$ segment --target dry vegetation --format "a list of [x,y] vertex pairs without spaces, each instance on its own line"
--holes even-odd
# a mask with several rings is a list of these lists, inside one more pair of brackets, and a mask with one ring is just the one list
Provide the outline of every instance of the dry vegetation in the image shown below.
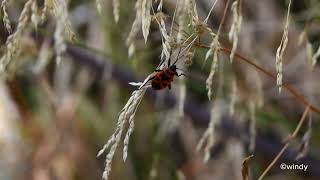
[[[320,94],[319,71],[320,47],[320,3],[316,0],[259,1],[249,0],[138,0],[134,1],[114,0],[110,1],[46,0],[35,0],[17,1],[1,0],[1,24],[0,97],[0,158],[0,179],[101,179],[141,179],[263,179],[267,177],[273,179],[318,179],[320,175],[319,132]],[[149,80],[157,74],[156,69],[166,69],[170,60],[177,63],[178,74],[183,73],[186,77],[175,77],[172,89],[154,90]],[[280,163],[309,165],[307,170],[283,170],[279,168]],[[118,156],[122,147],[122,159]]]

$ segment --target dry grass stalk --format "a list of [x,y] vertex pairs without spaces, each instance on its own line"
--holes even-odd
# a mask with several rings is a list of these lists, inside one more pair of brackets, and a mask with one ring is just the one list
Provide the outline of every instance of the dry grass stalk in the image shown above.
[[299,122],[294,131],[289,137],[286,143],[282,148],[275,158],[273,160],[264,171],[260,176],[258,180],[262,180],[269,171],[273,166],[279,159],[288,147],[290,144],[292,139],[294,139],[297,135],[303,124],[310,110],[310,105],[308,105],[305,109],[305,110]]
[[212,90],[213,92],[213,78],[218,67],[218,52],[220,48],[219,38],[223,24],[224,24],[230,1],[231,0],[227,0],[224,10],[222,18],[217,32],[210,46],[210,48],[206,55],[204,64],[206,61],[213,52],[213,61],[211,67],[210,73],[206,81],[206,87],[208,91],[208,96],[209,100],[211,100],[213,95]]
[[[179,0],[181,1],[177,1],[176,10],[176,16],[178,17],[177,22],[178,20],[179,29],[178,27],[178,32],[176,36],[177,43],[180,43],[182,40],[184,36],[184,31],[186,24],[186,19],[189,12],[190,12],[189,9],[192,8],[191,3],[191,1],[187,0]],[[197,15],[193,15],[192,17],[197,17]]]
[[185,67],[186,66],[191,66],[193,62],[193,58],[195,54],[195,49],[193,48],[191,48],[191,50],[187,52],[186,57],[184,60]]
[[152,0],[142,0],[142,9],[141,13],[142,25],[142,31],[145,42],[146,44],[147,40],[149,33],[151,22],[151,12],[150,14],[152,4]]
[[[160,2],[157,9],[157,14],[154,14],[152,18],[153,19],[156,21],[159,27],[161,35],[162,45],[161,60],[163,60],[167,61],[170,57],[170,51],[171,47],[170,45],[171,39],[166,29],[165,24],[165,20],[167,17],[162,11],[162,1],[160,1]],[[153,11],[153,8],[152,9]]]
[[186,96],[186,85],[185,81],[183,77],[180,78],[179,92],[178,107],[178,114],[179,118],[185,117],[184,116],[184,107]]
[[200,151],[203,147],[204,149],[204,154],[205,152],[204,159],[203,159],[206,164],[210,158],[210,151],[213,146],[215,142],[216,133],[215,128],[218,123],[219,123],[221,116],[221,109],[220,107],[221,103],[217,100],[212,106],[211,112],[211,116],[209,125],[205,132],[201,138],[197,146],[197,151]]
[[320,57],[320,46],[319,46],[316,52],[312,57],[312,67],[314,67],[316,65],[317,61]]
[[64,35],[65,29],[65,25],[66,25],[68,21],[67,6],[66,2],[63,0],[57,0],[55,4],[55,10],[56,24],[56,28],[54,34],[54,46],[56,54],[56,63],[59,64],[60,64],[62,57],[62,56],[66,49],[66,45],[64,37],[65,37],[65,33]]
[[[192,19],[192,24],[195,31],[197,35],[198,37],[199,35],[199,41],[201,36],[202,35],[208,33],[213,39],[217,36],[216,35],[212,30],[212,29],[208,27],[207,22],[208,21],[211,14],[214,8],[218,1],[219,0],[215,0],[215,1],[212,6],[207,16],[204,21],[200,21],[197,15],[195,15]],[[205,59],[205,61],[203,65],[205,65],[206,62],[209,56],[210,53],[211,56],[212,52],[212,49],[209,50],[209,54],[207,52],[207,55]],[[196,11],[195,12],[196,14]]]
[[30,20],[32,4],[34,0],[28,0],[25,4],[23,9],[20,15],[16,31],[7,38],[6,45],[6,50],[3,56],[1,57],[0,62],[0,73],[2,76],[5,72],[6,74],[7,67],[12,59],[12,58],[17,56],[19,53],[20,47],[19,47],[21,39],[23,35],[24,30],[25,31]]
[[102,4],[101,0],[96,0],[96,6],[99,14],[101,14],[102,10]]
[[283,58],[284,52],[286,48],[288,41],[288,35],[289,23],[291,4],[292,0],[290,0],[288,6],[287,15],[286,20],[282,37],[279,47],[277,48],[276,57],[276,62],[277,80],[277,85],[279,89],[279,93],[280,93],[282,88],[283,70]]
[[54,0],[45,0],[44,2],[44,6],[41,13],[41,22],[44,22],[45,21],[49,10],[52,10],[54,5],[52,4],[54,4]]
[[37,74],[41,74],[45,69],[49,62],[53,54],[52,50],[51,52],[50,44],[49,40],[45,40],[42,44],[39,52],[37,62],[33,68],[33,72]]
[[120,142],[125,126],[126,123],[130,123],[126,133],[124,141],[123,156],[123,160],[125,161],[127,157],[128,146],[129,142],[130,135],[132,134],[134,127],[134,118],[138,107],[147,88],[145,87],[138,90],[134,91],[124,107],[120,112],[118,119],[117,125],[116,129],[111,137],[104,146],[99,152],[97,156],[99,156],[103,154],[109,147],[110,149],[111,150],[107,153],[106,158],[106,163],[102,178],[105,180],[107,180],[111,170],[112,160],[115,152]]
[[41,17],[39,11],[38,4],[37,6],[37,1],[33,1],[32,6],[32,10],[31,21],[33,24],[36,30],[37,30],[38,26],[38,25],[41,21]]
[[[210,36],[214,38],[216,35],[217,34],[213,33],[212,29],[208,27],[207,22],[216,4],[217,4],[218,0],[215,0],[215,1],[212,6],[207,16],[204,21],[201,21],[198,16],[196,8],[196,5],[194,1],[192,1],[195,7],[193,11],[190,12],[193,12],[192,19],[191,23],[192,23],[193,28],[197,36],[198,39],[198,36],[200,41],[200,37],[205,34],[209,34]],[[207,58],[205,61],[206,62]]]
[[231,89],[231,93],[230,108],[229,113],[232,117],[234,115],[235,111],[235,106],[238,100],[238,92],[236,79],[235,78],[232,80]]
[[[67,0],[49,0],[51,5],[48,5],[53,7],[51,9],[56,19],[57,23],[58,23],[58,19],[60,19],[59,21],[64,21],[64,31],[70,41],[74,41],[76,40],[76,36],[72,29],[70,20],[69,18],[68,9],[67,5],[69,1]],[[62,15],[60,14],[58,13],[62,13]]]
[[310,141],[312,134],[312,114],[310,111],[309,117],[307,130],[304,135],[303,134],[301,145],[300,143],[299,153],[296,158],[296,160],[298,160],[306,156],[309,150]]
[[230,31],[228,35],[229,35],[229,40],[233,42],[232,50],[230,56],[230,60],[232,64],[233,61],[235,52],[236,52],[238,42],[238,38],[241,28],[242,21],[243,17],[242,18],[241,4],[241,0],[238,0],[234,1],[231,7],[232,12],[233,16],[233,19]]
[[232,177],[227,178],[229,179],[233,179],[240,180],[241,178],[241,172],[239,171],[242,167],[244,154],[245,149],[242,141],[232,138],[229,139],[225,140],[225,148],[224,148],[226,152],[225,153],[223,160],[229,163],[227,164],[232,164],[228,170],[229,173],[232,174]]
[[[120,0],[113,0],[113,11],[114,17],[116,24],[119,20],[120,6]],[[100,10],[99,10],[101,14],[101,4],[100,6]]]
[[3,22],[6,29],[9,34],[11,34],[12,31],[11,24],[7,10],[8,4],[8,0],[3,0],[1,4],[1,6],[3,13]]
[[312,45],[308,39],[306,42],[306,46],[305,50],[306,48],[307,59],[308,65],[310,65],[312,67],[313,50]]
[[302,45],[308,38],[307,37],[307,30],[305,27],[304,30],[299,34],[298,41],[298,46]]
[[208,55],[211,49],[214,49],[213,58],[213,59],[209,76],[208,77],[206,80],[206,87],[208,91],[208,96],[209,100],[212,100],[213,94],[213,79],[215,74],[218,69],[218,50],[219,48],[218,35],[217,35],[214,40],[213,42],[212,48],[208,51],[206,55],[206,59],[207,59],[209,55]]
[[[160,0],[158,6],[157,11],[160,12],[162,11],[163,4],[163,0]],[[154,0],[157,2],[159,0]]]
[[135,4],[136,15],[134,21],[132,25],[131,30],[126,40],[126,44],[128,47],[128,54],[130,58],[133,54],[134,54],[135,50],[134,38],[136,37],[139,31],[139,26],[141,25],[142,21],[141,19],[142,15],[142,1],[144,0],[137,0]]
[[250,137],[249,150],[250,152],[254,152],[256,141],[256,103],[251,101],[249,104],[249,110],[250,118],[249,131]]

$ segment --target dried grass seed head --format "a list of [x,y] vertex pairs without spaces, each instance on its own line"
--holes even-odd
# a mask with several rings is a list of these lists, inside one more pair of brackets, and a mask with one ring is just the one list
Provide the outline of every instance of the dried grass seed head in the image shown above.
[[[152,19],[157,22],[158,25],[160,30],[161,35],[162,45],[161,60],[165,60],[167,61],[170,57],[170,52],[171,48],[170,43],[171,39],[166,29],[165,22],[168,16],[163,13],[163,12],[160,11],[158,12],[152,16]],[[154,11],[152,7],[153,12],[154,14]],[[158,9],[159,11],[159,6]],[[161,11],[161,8],[160,9]]]
[[229,40],[233,42],[232,49],[230,55],[230,61],[233,62],[234,56],[237,48],[238,42],[238,37],[241,29],[242,19],[243,19],[241,9],[241,0],[237,0],[235,1],[234,1],[231,7],[232,12],[233,16],[232,24],[228,35],[229,36]]
[[128,47],[128,54],[130,58],[133,54],[134,54],[135,50],[134,38],[136,37],[139,31],[139,28],[142,23],[142,1],[144,0],[137,0],[135,4],[136,15],[130,31],[128,36],[126,40],[126,44]]
[[41,18],[39,10],[37,3],[37,1],[33,1],[32,8],[31,22],[32,22],[36,30],[38,29],[38,25],[40,24],[41,20]]
[[220,121],[222,113],[222,102],[221,100],[214,101],[216,102],[212,104],[211,112],[211,116],[208,128],[206,130],[202,136],[197,146],[197,151],[200,151],[203,147],[204,151],[204,162],[207,163],[210,158],[211,150],[215,142],[216,138],[216,127],[217,125]]
[[319,46],[316,52],[312,57],[312,67],[315,67],[316,64],[318,59],[320,58],[320,46]]
[[11,24],[7,10],[8,6],[8,0],[3,0],[1,3],[1,7],[3,14],[3,22],[6,29],[9,34],[13,33],[12,32]]
[[142,0],[141,18],[142,20],[142,31],[145,42],[146,43],[148,38],[151,22],[151,17],[152,17],[150,12],[151,10],[152,4],[152,0]]
[[34,0],[28,0],[25,4],[19,18],[17,27],[15,32],[8,37],[6,41],[6,50],[0,60],[0,73],[1,75],[5,75],[7,73],[6,70],[13,57],[17,56],[20,50],[19,45],[20,47],[20,42],[24,32],[25,31],[30,20],[31,12],[31,7]]
[[[120,0],[113,0],[113,11],[114,17],[116,24],[119,20],[120,8]],[[101,10],[100,11],[101,13]]]
[[66,49],[65,36],[64,31],[65,33],[65,25],[66,25],[68,21],[67,6],[66,2],[63,0],[56,0],[59,2],[56,2],[55,7],[55,8],[56,28],[54,34],[54,46],[56,53],[56,63],[59,64],[60,64],[62,57],[62,56]]
[[138,107],[145,93],[147,88],[141,88],[141,89],[134,91],[124,107],[120,112],[119,115],[116,129],[109,140],[107,142],[102,149],[98,152],[98,156],[102,155],[109,147],[110,149],[106,156],[106,163],[102,178],[105,180],[107,180],[109,176],[111,170],[112,160],[115,152],[119,144],[122,137],[123,132],[125,128],[125,124],[129,122],[129,126],[126,133],[124,141],[123,158],[124,162],[125,161],[127,157],[127,153],[128,149],[129,139],[133,131],[134,127],[134,118]]
[[279,93],[280,93],[282,88],[283,70],[283,58],[284,52],[286,48],[288,41],[289,20],[290,16],[290,12],[292,0],[289,0],[288,8],[287,11],[287,15],[286,20],[282,37],[279,47],[277,48],[276,57],[276,62],[277,80],[277,85],[279,89]]

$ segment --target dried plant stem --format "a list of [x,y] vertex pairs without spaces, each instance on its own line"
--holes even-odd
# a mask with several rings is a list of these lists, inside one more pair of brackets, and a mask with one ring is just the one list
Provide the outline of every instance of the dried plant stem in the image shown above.
[[5,27],[9,34],[11,34],[12,31],[11,24],[7,10],[8,2],[8,0],[3,0],[1,4],[1,6],[3,13],[3,22]]
[[288,41],[288,37],[289,21],[291,5],[292,0],[289,0],[289,2],[288,7],[286,20],[282,37],[281,41],[276,53],[276,64],[277,78],[277,82],[276,82],[279,89],[279,93],[280,93],[282,88],[283,70],[283,58],[284,52],[286,48]]
[[[119,20],[120,6],[120,0],[113,0],[113,11],[114,17],[116,24]],[[101,10],[100,8],[100,12],[101,14]]]
[[264,171],[261,175],[258,180],[262,180],[268,172],[278,160],[288,147],[289,146],[292,139],[296,137],[304,122],[307,116],[310,109],[310,106],[307,106],[299,122],[294,131],[289,137],[289,138],[286,143],[281,150],[273,160]]
[[228,9],[230,2],[230,0],[227,0],[223,14],[220,24],[218,30],[217,35],[218,37],[220,33],[223,26],[225,22],[227,11],[228,13]]
[[19,54],[20,48],[20,41],[27,26],[30,20],[32,4],[34,0],[28,0],[24,5],[24,7],[19,17],[18,24],[15,32],[8,37],[6,41],[6,50],[4,54],[2,56],[0,60],[0,74],[2,75],[8,73],[8,66],[13,58],[14,58]]
[[316,65],[317,61],[317,60],[320,56],[320,46],[319,46],[316,52],[312,57],[312,67],[314,67]]
[[229,40],[233,42],[232,49],[232,51],[230,55],[230,59],[231,63],[233,62],[234,54],[236,51],[238,43],[238,37],[241,29],[242,19],[241,2],[241,0],[237,0],[235,1],[234,1],[231,8],[233,16],[233,21],[231,26],[230,31],[228,35],[229,36]]
[[96,0],[96,6],[99,14],[101,14],[102,10],[102,4],[101,0]]
[[213,54],[213,58],[211,68],[210,73],[206,81],[206,88],[208,91],[208,96],[209,100],[211,100],[213,95],[212,94],[213,79],[215,74],[218,69],[218,51],[220,48],[219,38],[221,30],[225,21],[230,1],[231,0],[228,0],[225,5],[224,11],[223,14],[216,36],[214,37],[209,50],[206,54],[204,65],[206,62],[206,61],[211,54]]
[[54,46],[56,53],[56,63],[59,65],[62,59],[62,56],[66,49],[66,45],[64,37],[65,25],[66,24],[68,20],[67,7],[67,2],[61,0],[57,2],[56,7],[56,28],[54,34],[54,39],[55,41]]
[[145,93],[147,88],[146,87],[138,90],[134,91],[129,99],[126,104],[120,112],[118,117],[117,128],[102,149],[99,151],[97,156],[99,156],[109,149],[110,149],[106,156],[105,168],[103,174],[102,179],[107,180],[111,171],[112,160],[125,130],[125,124],[128,123],[127,133],[126,131],[125,133],[123,153],[123,160],[125,161],[127,157],[128,146],[129,144],[129,139],[134,129],[134,118],[138,107]]
[[[312,110],[312,111],[320,114],[320,109],[317,107],[313,105],[299,92],[296,90],[291,86],[289,84],[283,83],[283,88],[287,90],[289,92],[299,101],[306,106],[310,106],[310,110]],[[273,73],[267,70],[259,65],[255,63],[251,60],[245,57],[238,53],[234,53],[236,58],[245,62],[259,70],[261,72],[273,79],[275,82],[277,78],[276,77]],[[218,50],[229,54],[231,53],[231,50],[227,48],[222,47]],[[210,46],[201,44],[197,44],[196,46],[203,48],[210,48]]]

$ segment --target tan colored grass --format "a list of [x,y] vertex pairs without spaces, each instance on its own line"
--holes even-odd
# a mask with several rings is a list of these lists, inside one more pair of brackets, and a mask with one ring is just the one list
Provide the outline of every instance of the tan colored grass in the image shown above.
[[254,152],[255,147],[256,143],[256,103],[252,101],[250,101],[249,104],[249,112],[250,116],[249,131],[250,135],[249,150],[250,152]]
[[126,40],[126,44],[128,47],[128,54],[130,58],[134,53],[135,51],[135,46],[134,39],[137,35],[139,31],[139,28],[142,23],[141,16],[142,18],[142,1],[144,0],[137,0],[135,4],[136,15],[130,31],[128,36]]
[[211,112],[211,116],[210,121],[208,127],[202,136],[197,146],[197,151],[199,151],[202,149],[204,149],[204,158],[203,160],[206,164],[210,158],[210,151],[213,146],[215,142],[216,136],[216,125],[219,123],[221,116],[220,102],[217,100],[213,105],[212,103]]
[[209,100],[212,100],[213,94],[213,80],[214,76],[216,73],[218,69],[218,55],[219,45],[220,47],[218,40],[218,34],[214,39],[210,49],[208,52],[207,52],[205,60],[206,59],[210,56],[212,50],[213,52],[213,58],[211,66],[210,73],[206,81],[206,87],[208,91],[208,96]]
[[27,26],[30,21],[31,11],[32,4],[34,0],[28,0],[25,4],[19,18],[17,27],[15,32],[8,37],[5,46],[6,49],[4,54],[3,55],[0,60],[0,74],[2,75],[6,75],[7,68],[9,64],[12,60],[14,58],[19,54],[20,48],[20,42],[24,32],[26,30]]
[[235,106],[238,101],[238,92],[237,83],[235,79],[236,78],[233,78],[231,86],[232,86],[231,89],[231,94],[230,98],[231,96],[230,105],[229,113],[232,117],[234,115],[235,111]]
[[102,10],[102,4],[101,0],[96,0],[96,6],[99,14],[101,14]]
[[292,0],[290,0],[288,6],[286,19],[283,33],[281,41],[279,47],[277,48],[276,57],[276,62],[277,80],[277,85],[279,89],[279,93],[280,93],[282,88],[283,74],[283,58],[284,52],[286,48],[288,41],[289,20],[290,16],[290,12]]
[[5,27],[9,34],[11,34],[12,31],[11,24],[7,10],[8,4],[8,0],[3,0],[1,4],[1,6],[3,14],[3,22]]
[[[120,8],[120,0],[113,0],[113,11],[114,17],[116,24],[119,20]],[[101,8],[101,6],[99,7]],[[101,9],[100,10],[101,13]]]
[[54,6],[54,0],[45,0],[44,2],[44,6],[41,12],[41,21],[44,22],[46,20],[48,12],[50,11],[48,10],[52,10]]
[[67,5],[65,1],[63,0],[56,0],[55,7],[55,8],[56,28],[54,34],[54,46],[56,54],[56,63],[59,65],[62,59],[62,56],[66,49],[65,36],[65,25],[67,24],[68,18],[67,9]]
[[113,156],[120,142],[123,135],[122,135],[125,128],[125,124],[128,122],[129,126],[126,133],[124,141],[123,156],[123,160],[125,161],[127,157],[128,147],[130,137],[134,129],[134,118],[138,107],[145,93],[147,88],[141,88],[141,89],[134,91],[129,99],[126,104],[120,112],[118,117],[117,128],[104,146],[99,152],[97,156],[101,155],[110,148],[110,149],[106,156],[106,163],[102,178],[105,180],[107,180],[110,174]]
[[32,6],[31,10],[32,9],[31,21],[33,24],[36,30],[38,29],[38,25],[40,24],[41,20],[41,18],[39,10],[37,3],[37,1],[33,1]]
[[142,22],[142,31],[145,42],[147,42],[148,37],[151,23],[151,16],[152,18],[150,11],[151,11],[152,1],[150,0],[142,0],[142,9],[141,13],[142,17],[141,16]]
[[243,17],[242,18],[241,4],[241,0],[238,0],[234,1],[231,7],[233,18],[232,24],[228,35],[229,36],[229,40],[232,41],[233,45],[232,46],[232,50],[230,54],[230,61],[233,62],[234,56],[237,49],[238,41],[239,38],[238,38],[241,28],[242,21]]
[[317,62],[320,57],[320,46],[319,46],[316,52],[312,57],[312,67],[314,67],[315,66]]

